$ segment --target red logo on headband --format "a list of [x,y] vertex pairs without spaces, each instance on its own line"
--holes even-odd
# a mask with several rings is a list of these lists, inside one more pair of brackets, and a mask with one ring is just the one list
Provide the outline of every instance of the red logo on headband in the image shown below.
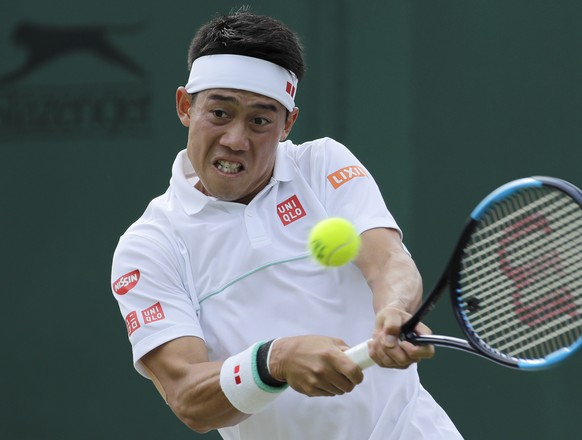
[[295,94],[296,88],[289,82],[287,82],[286,87],[286,91],[293,99]]

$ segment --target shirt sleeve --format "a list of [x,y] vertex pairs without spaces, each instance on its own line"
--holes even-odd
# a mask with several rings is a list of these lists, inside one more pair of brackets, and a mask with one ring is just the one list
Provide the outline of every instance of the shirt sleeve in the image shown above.
[[198,317],[199,305],[195,295],[190,295],[187,280],[184,260],[181,256],[179,247],[160,234],[140,230],[121,236],[113,257],[111,280],[112,293],[118,304],[127,328],[128,337],[132,346],[134,366],[138,372],[147,377],[140,360],[146,353],[171,340],[185,336],[193,336],[204,339]]
[[311,159],[312,183],[329,215],[346,218],[352,222],[360,233],[372,228],[383,227],[395,229],[402,235],[401,231],[394,218],[388,209],[377,184],[370,173],[348,148],[330,138],[325,138],[320,146],[312,151]]

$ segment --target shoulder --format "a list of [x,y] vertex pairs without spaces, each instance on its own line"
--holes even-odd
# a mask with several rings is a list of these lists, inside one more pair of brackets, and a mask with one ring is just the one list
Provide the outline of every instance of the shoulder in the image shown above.
[[172,202],[171,191],[169,190],[164,194],[155,198],[149,203],[145,211],[135,222],[130,225],[120,238],[116,249],[116,253],[129,250],[136,251],[141,249],[142,254],[153,254],[161,252],[166,253],[174,253],[177,246],[177,237],[173,219],[177,214]]
[[335,159],[353,155],[345,145],[329,137],[325,137],[298,144],[294,144],[291,142],[285,142],[279,145],[283,153],[294,162],[302,170],[321,168]]
[[300,158],[311,155],[343,150],[348,150],[345,146],[339,142],[329,137],[324,137],[318,139],[307,141],[300,144],[295,144],[290,141],[284,142],[280,144],[281,148],[289,155],[296,158]]

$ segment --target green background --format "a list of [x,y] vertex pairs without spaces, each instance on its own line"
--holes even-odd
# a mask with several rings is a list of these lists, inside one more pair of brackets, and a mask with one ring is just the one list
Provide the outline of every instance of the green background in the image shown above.
[[[133,59],[145,72],[141,77],[89,50],[67,53],[0,87],[0,185],[2,189],[0,291],[0,328],[3,339],[0,367],[0,439],[168,439],[219,438],[215,433],[199,437],[179,422],[149,383],[133,371],[126,329],[109,288],[110,259],[120,233],[141,214],[148,202],[167,188],[173,156],[185,146],[186,133],[174,113],[174,91],[187,80],[186,51],[196,29],[218,11],[226,12],[241,3],[226,1],[42,1],[4,0],[0,5],[0,77],[25,65],[27,43],[19,45],[14,31],[25,20],[55,28],[110,25],[105,35],[116,49]],[[500,0],[478,1],[283,1],[246,1],[259,13],[276,16],[298,31],[305,44],[309,71],[299,88],[297,102],[302,111],[292,137],[297,142],[324,136],[335,137],[354,151],[375,176],[430,289],[442,269],[468,213],[481,198],[506,181],[534,174],[558,176],[581,186],[582,132],[582,4],[578,1]],[[420,365],[423,383],[447,411],[467,439],[571,439],[580,437],[577,419],[582,408],[581,354],[556,369],[537,373],[518,373],[455,351],[439,349],[435,358]],[[436,332],[458,334],[445,300],[426,321]]]

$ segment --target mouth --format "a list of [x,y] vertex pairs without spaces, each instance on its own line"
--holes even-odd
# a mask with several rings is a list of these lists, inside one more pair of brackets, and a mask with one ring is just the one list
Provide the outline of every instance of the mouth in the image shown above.
[[215,162],[215,167],[223,173],[228,174],[236,174],[240,172],[244,169],[243,165],[241,163],[224,160],[220,159]]

